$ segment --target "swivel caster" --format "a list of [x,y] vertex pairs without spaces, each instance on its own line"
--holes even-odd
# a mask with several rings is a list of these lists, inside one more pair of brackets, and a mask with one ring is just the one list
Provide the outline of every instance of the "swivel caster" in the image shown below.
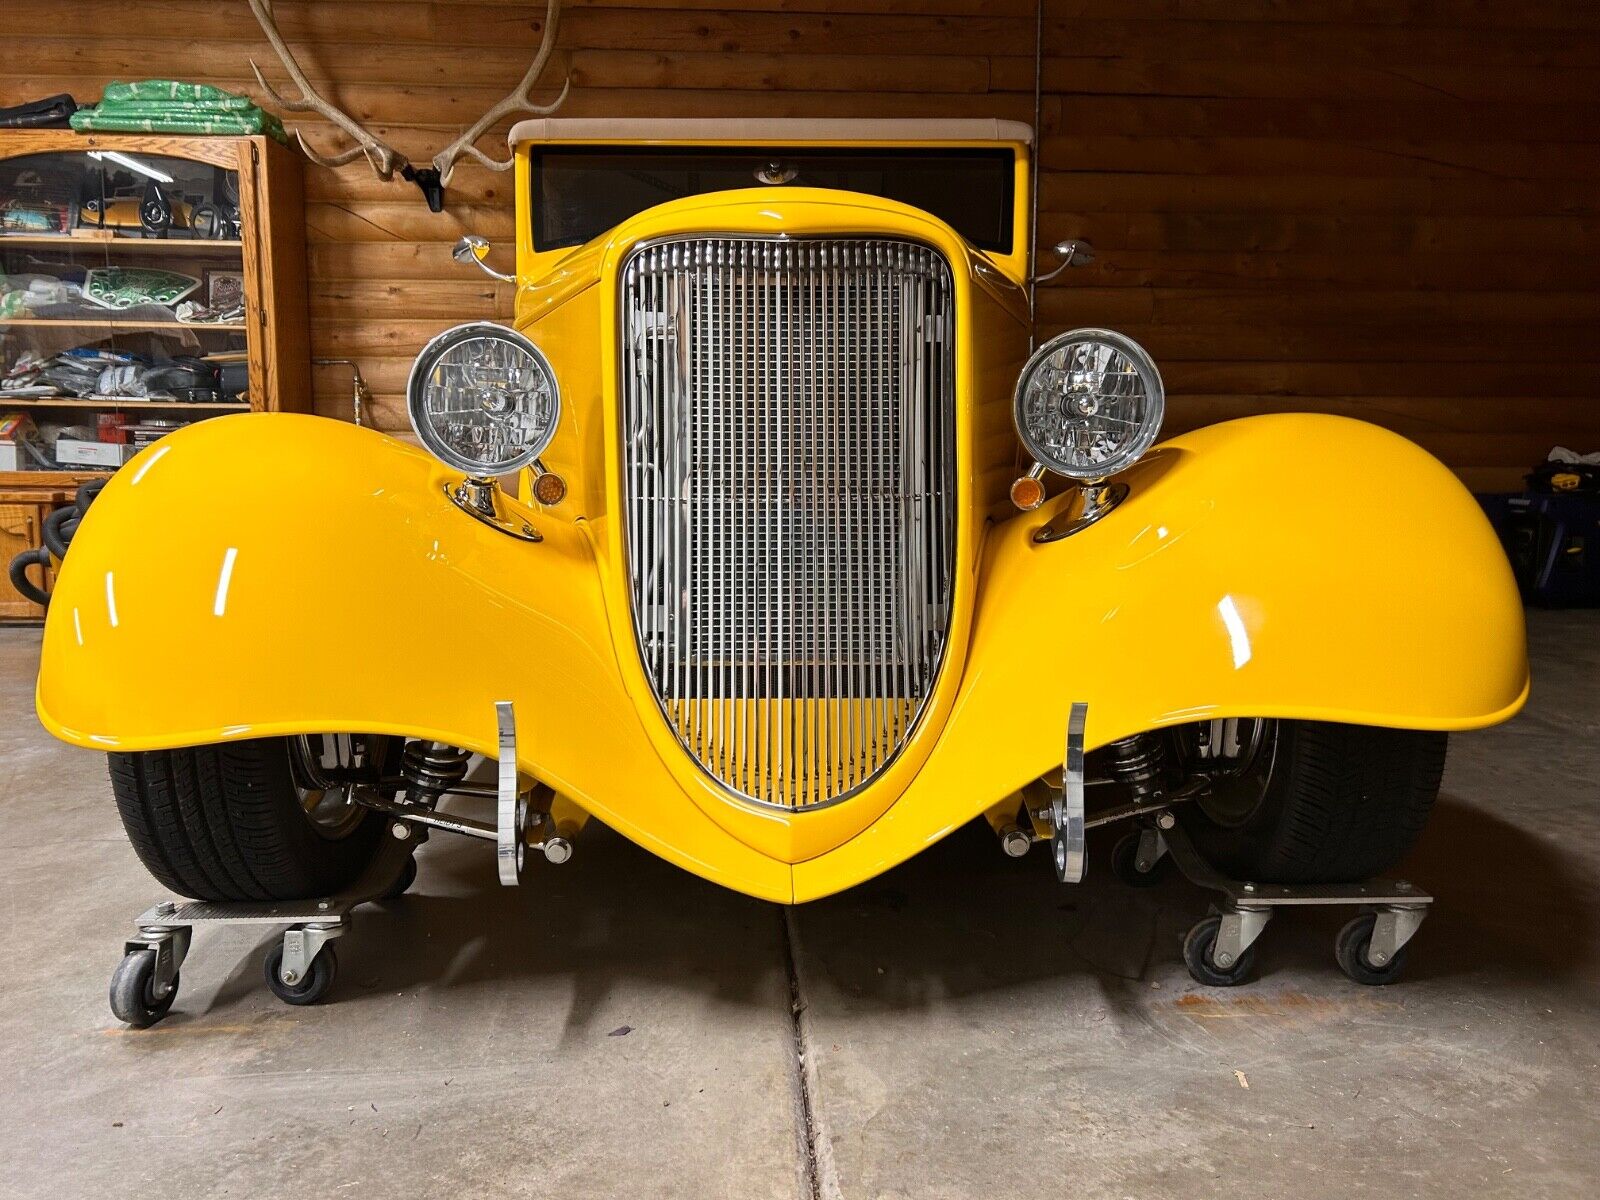
[[405,894],[414,883],[417,877],[418,869],[414,858],[407,858],[399,876],[378,898],[384,900],[391,900],[396,899]]
[[332,945],[325,945],[316,953],[304,975],[288,983],[282,976],[284,945],[280,942],[268,953],[265,964],[265,978],[269,990],[283,1002],[295,1006],[312,1005],[323,999],[332,987],[337,973],[337,958]]
[[1111,856],[1111,869],[1116,878],[1129,887],[1142,888],[1155,886],[1164,880],[1169,873],[1171,862],[1160,839],[1160,835],[1154,829],[1129,832],[1116,843]]
[[151,948],[127,951],[112,975],[109,991],[110,1008],[117,1019],[136,1028],[147,1028],[165,1016],[173,1005],[177,993],[179,978],[175,971],[163,995],[158,995],[156,981],[157,950]]
[[1372,986],[1388,985],[1398,979],[1406,966],[1406,950],[1403,944],[1379,962],[1374,963],[1372,945],[1379,915],[1372,913],[1364,913],[1352,919],[1340,931],[1335,940],[1335,955],[1338,965],[1345,976],[1355,983]]
[[[1183,943],[1183,957],[1192,979],[1206,986],[1228,987],[1240,985],[1252,974],[1255,966],[1253,941],[1235,954],[1225,950],[1219,954],[1217,947],[1225,917],[1212,915],[1199,921],[1190,929]],[[1224,954],[1227,958],[1227,962],[1219,961]]]

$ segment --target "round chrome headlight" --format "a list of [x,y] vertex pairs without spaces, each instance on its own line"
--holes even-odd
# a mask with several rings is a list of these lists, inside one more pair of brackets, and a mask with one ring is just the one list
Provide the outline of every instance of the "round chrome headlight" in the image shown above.
[[1081,328],[1055,337],[1034,353],[1021,374],[1015,396],[1014,419],[1021,441],[1038,462],[1060,475],[1079,480],[1100,480],[1135,463],[1158,436],[1164,412],[1164,387],[1151,357],[1135,341],[1113,331]]
[[502,326],[479,322],[456,326],[436,336],[423,349],[412,366],[407,391],[409,418],[422,444],[448,465],[477,476],[511,473],[531,463],[549,446],[560,417],[560,396],[554,373],[544,355],[527,338]]

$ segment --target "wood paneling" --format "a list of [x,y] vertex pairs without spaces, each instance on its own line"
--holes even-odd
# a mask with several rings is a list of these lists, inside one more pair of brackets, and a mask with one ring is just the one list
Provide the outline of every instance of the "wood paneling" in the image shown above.
[[[1562,0],[1043,0],[917,0],[568,0],[548,94],[571,73],[570,115],[1034,116],[1035,30],[1043,29],[1041,243],[1087,235],[1100,256],[1041,292],[1040,335],[1079,323],[1113,324],[1146,341],[1164,364],[1176,429],[1262,410],[1305,408],[1375,419],[1423,442],[1479,486],[1508,486],[1552,441],[1592,444],[1600,433],[1600,341],[1592,333],[1600,306],[1600,7]],[[400,395],[410,357],[430,333],[451,319],[509,316],[511,292],[452,264],[447,249],[465,229],[508,241],[515,226],[509,178],[468,163],[457,172],[446,214],[429,214],[411,185],[375,181],[363,165],[305,171],[314,353],[360,358],[377,393],[376,417],[391,428],[404,425]],[[278,1],[280,23],[311,75],[404,151],[423,161],[519,76],[544,21],[539,0]],[[91,100],[108,79],[171,74],[253,92],[248,60],[283,78],[241,2],[145,0],[134,24],[123,0],[78,0],[68,24],[47,0],[10,0],[0,99],[8,103],[64,89]],[[348,415],[348,386],[341,372],[316,374],[318,411]],[[309,121],[307,135],[333,145],[327,126]]]

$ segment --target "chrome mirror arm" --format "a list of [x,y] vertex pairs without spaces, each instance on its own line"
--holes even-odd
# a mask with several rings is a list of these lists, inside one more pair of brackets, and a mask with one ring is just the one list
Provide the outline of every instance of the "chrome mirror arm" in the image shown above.
[[1049,282],[1069,268],[1075,266],[1087,265],[1094,261],[1095,253],[1092,244],[1085,239],[1072,239],[1059,242],[1053,247],[1054,253],[1063,260],[1055,269],[1045,274],[1034,276],[1030,282],[1034,284]]
[[516,276],[498,271],[488,265],[486,260],[491,247],[489,240],[479,235],[465,234],[458,241],[452,251],[452,257],[455,261],[464,265],[474,265],[490,277],[503,282],[515,282]]

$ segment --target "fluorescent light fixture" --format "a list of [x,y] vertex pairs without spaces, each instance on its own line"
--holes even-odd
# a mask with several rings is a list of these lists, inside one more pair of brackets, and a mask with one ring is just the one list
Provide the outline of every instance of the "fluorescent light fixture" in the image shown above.
[[138,174],[162,183],[174,183],[174,177],[131,156],[117,151],[88,151],[89,156],[97,160],[109,160]]

